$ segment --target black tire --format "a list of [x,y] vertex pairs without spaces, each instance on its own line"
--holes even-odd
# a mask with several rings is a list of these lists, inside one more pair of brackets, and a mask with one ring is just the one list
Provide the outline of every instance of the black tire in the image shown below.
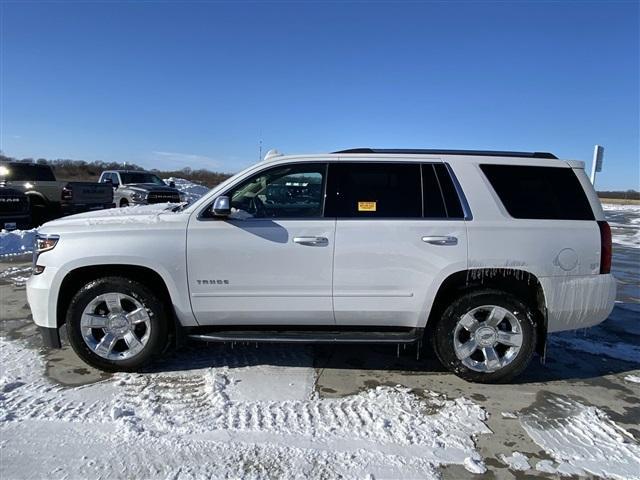
[[[537,332],[534,313],[530,307],[511,294],[496,290],[484,289],[470,292],[463,295],[456,299],[445,311],[434,327],[432,340],[436,354],[444,367],[456,375],[468,381],[479,383],[507,383],[522,373],[530,362],[535,351],[537,340]],[[489,372],[477,371],[468,367],[458,357],[455,352],[454,341],[454,334],[456,327],[462,316],[476,308],[489,305],[502,307],[510,312],[520,324],[522,336],[522,344],[519,350],[509,363],[495,371]]]
[[129,203],[127,199],[121,199],[119,206],[119,207],[123,208],[124,207],[128,207],[129,205]]
[[[122,277],[111,276],[100,278],[90,282],[79,290],[72,299],[69,305],[66,316],[66,327],[70,344],[78,356],[88,364],[98,369],[109,372],[122,371],[137,371],[148,364],[164,351],[168,343],[169,327],[169,317],[167,309],[161,300],[145,285],[137,281]],[[131,297],[138,301],[145,309],[148,314],[150,325],[150,333],[142,350],[130,358],[115,360],[104,358],[94,352],[85,341],[81,327],[81,318],[86,307],[98,296],[113,292],[120,293]]]

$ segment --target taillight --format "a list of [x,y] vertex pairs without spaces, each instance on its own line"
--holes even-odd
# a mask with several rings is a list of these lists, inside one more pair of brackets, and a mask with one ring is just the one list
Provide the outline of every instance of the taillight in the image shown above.
[[600,271],[601,274],[607,274],[611,272],[612,254],[612,238],[610,226],[606,221],[597,221],[600,232],[601,248]]
[[70,185],[66,185],[62,190],[61,195],[61,200],[64,201],[71,201],[73,198],[73,191],[71,186]]

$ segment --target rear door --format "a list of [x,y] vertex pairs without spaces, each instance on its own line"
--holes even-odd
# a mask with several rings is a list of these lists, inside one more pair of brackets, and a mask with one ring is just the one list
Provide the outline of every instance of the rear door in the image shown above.
[[430,297],[435,294],[434,282],[439,282],[451,271],[464,270],[467,264],[467,240],[463,208],[446,166],[442,163],[430,164],[410,163],[355,162],[330,164],[330,184],[327,196],[327,214],[337,217],[335,245],[333,290],[335,319],[338,325],[422,327],[427,317],[426,306]]

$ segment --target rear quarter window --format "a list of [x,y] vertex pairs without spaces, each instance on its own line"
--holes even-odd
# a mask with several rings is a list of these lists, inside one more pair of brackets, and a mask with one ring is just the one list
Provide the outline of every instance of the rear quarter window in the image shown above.
[[503,165],[484,164],[480,166],[508,213],[514,218],[527,219],[574,220],[594,220],[594,216],[586,195],[577,177],[571,168],[535,166]]

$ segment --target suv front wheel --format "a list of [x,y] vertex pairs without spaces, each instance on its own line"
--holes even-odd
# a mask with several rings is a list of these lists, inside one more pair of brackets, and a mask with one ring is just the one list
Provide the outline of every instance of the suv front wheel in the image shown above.
[[462,295],[450,305],[436,324],[434,332],[434,345],[437,356],[446,368],[465,380],[482,383],[498,383],[507,382],[522,373],[531,360],[535,350],[537,336],[533,312],[527,305],[511,294],[494,290],[479,290]]
[[157,355],[162,352],[167,344],[168,332],[168,318],[164,305],[149,288],[137,281],[121,277],[104,277],[91,282],[79,290],[70,302],[66,320],[66,324],[69,340],[75,352],[87,363],[101,370],[108,371],[135,371],[147,364]]

